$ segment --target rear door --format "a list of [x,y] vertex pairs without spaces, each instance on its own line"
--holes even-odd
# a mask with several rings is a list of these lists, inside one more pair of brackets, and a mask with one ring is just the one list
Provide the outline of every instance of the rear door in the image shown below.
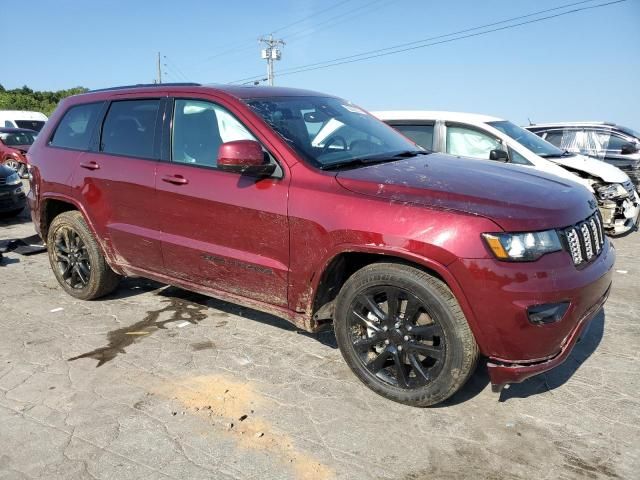
[[163,110],[165,101],[159,92],[135,95],[115,96],[105,104],[104,114],[97,133],[94,147],[91,151],[81,154],[74,179],[75,192],[80,198],[94,224],[97,233],[104,241],[117,263],[160,272],[163,264],[159,235],[159,213],[155,200],[155,177],[157,164],[160,157],[160,136]]
[[[171,130],[165,136],[170,140],[167,153],[171,162],[158,164],[157,203],[162,210],[161,227],[163,234],[162,248],[166,270],[169,275],[230,293],[280,306],[287,306],[287,291],[289,256],[289,231],[287,208],[289,179],[280,165],[276,177],[259,179],[219,170],[217,166],[218,149],[223,142],[247,139],[261,141],[259,133],[254,133],[243,118],[241,113],[232,111],[233,107],[221,100],[190,98],[175,98],[172,110]],[[275,160],[265,147],[266,159]]]
[[430,151],[435,151],[434,144],[434,139],[435,121],[390,121],[388,124],[418,145]]

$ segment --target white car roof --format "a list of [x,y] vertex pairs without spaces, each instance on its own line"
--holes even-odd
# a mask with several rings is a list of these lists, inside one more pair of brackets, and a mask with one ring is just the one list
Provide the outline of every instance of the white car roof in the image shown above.
[[474,123],[483,123],[504,120],[496,117],[480,114],[459,112],[439,111],[409,110],[399,110],[397,111],[375,111],[370,113],[382,120],[441,120],[456,121]]
[[564,122],[542,123],[536,123],[526,126],[529,127],[551,127],[574,126],[598,126],[613,127],[617,125],[611,122],[595,121],[579,121],[577,122]]
[[46,121],[48,119],[47,116],[40,112],[32,111],[8,110],[0,110],[0,115],[2,118],[6,118],[14,120],[42,120]]

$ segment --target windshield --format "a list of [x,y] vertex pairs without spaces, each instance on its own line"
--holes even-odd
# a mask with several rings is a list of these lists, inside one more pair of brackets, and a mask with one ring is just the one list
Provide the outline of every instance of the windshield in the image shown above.
[[496,121],[487,123],[514,140],[532,152],[541,157],[559,157],[563,155],[564,151],[556,147],[550,143],[544,140],[535,134],[516,125],[508,121]]
[[424,152],[419,147],[391,128],[354,105],[340,99],[323,97],[278,97],[274,98],[246,99],[246,103],[266,121],[287,143],[312,164],[320,168],[357,159],[392,156],[400,152]]
[[10,146],[16,146],[29,145],[33,144],[37,135],[35,132],[14,132],[10,133],[4,132],[0,132],[0,139],[5,145]]
[[632,129],[627,127],[619,126],[619,129],[623,132],[636,138],[636,140],[639,140],[640,142],[640,132],[638,132]]

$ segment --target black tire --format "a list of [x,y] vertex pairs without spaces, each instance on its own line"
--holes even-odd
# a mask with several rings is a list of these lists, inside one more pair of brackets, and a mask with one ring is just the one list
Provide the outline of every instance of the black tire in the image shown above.
[[[475,369],[479,353],[475,339],[457,301],[445,283],[421,270],[407,265],[390,263],[376,263],[365,267],[353,274],[344,285],[337,298],[334,322],[337,343],[346,362],[358,378],[372,390],[391,400],[412,406],[425,407],[442,402],[461,388]],[[389,310],[396,311],[395,315],[389,315]]]
[[48,255],[52,269],[58,281],[64,290],[73,297],[84,300],[92,300],[108,294],[117,288],[120,278],[108,265],[97,242],[88,227],[81,213],[77,211],[69,211],[56,216],[50,225],[47,236]]

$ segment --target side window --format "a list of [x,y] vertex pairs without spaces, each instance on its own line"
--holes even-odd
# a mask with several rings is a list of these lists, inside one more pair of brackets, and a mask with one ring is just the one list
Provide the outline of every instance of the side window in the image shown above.
[[446,152],[455,155],[484,159],[489,159],[490,151],[496,149],[503,149],[499,140],[487,134],[474,129],[464,127],[452,126],[448,126],[446,137]]
[[49,143],[51,146],[81,150],[88,150],[94,126],[101,107],[102,103],[96,103],[73,106],[66,112],[58,125]]
[[559,148],[561,147],[563,135],[563,131],[561,130],[554,130],[556,131],[552,131],[548,132],[544,138],[547,142],[551,143],[555,146]]
[[100,151],[105,153],[144,158],[154,158],[154,142],[157,116],[159,109],[160,100],[156,99],[143,100],[128,100],[112,102],[103,124]]
[[616,153],[620,153],[622,149],[622,146],[626,144],[631,142],[631,140],[626,139],[622,137],[615,135],[611,135],[606,146],[606,149],[612,151]]
[[210,102],[195,100],[177,100],[175,103],[173,119],[172,144],[172,161],[182,163],[213,167],[217,167],[218,149],[222,143],[239,140],[257,140],[228,110]]
[[509,147],[509,159],[512,164],[525,165],[532,165],[532,163],[526,159],[523,155],[520,154],[516,151],[513,148]]
[[428,150],[433,150],[434,125],[391,125],[397,130],[420,146]]
[[7,120],[6,120],[4,124],[4,127],[11,128],[15,128],[15,127],[11,121]]

